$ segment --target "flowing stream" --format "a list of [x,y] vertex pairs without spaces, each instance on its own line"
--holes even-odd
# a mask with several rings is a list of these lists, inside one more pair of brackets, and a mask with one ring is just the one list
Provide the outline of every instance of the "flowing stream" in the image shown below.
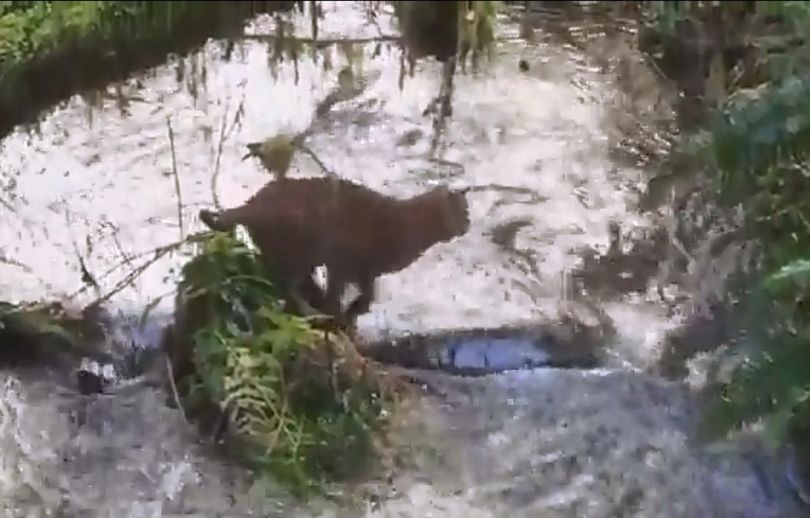
[[[606,355],[598,369],[534,369],[464,379],[437,371],[415,371],[427,389],[406,408],[396,440],[413,453],[413,463],[397,468],[392,480],[371,484],[375,496],[347,509],[326,501],[296,502],[279,490],[269,499],[238,470],[212,454],[157,389],[121,379],[112,395],[83,396],[53,372],[31,369],[0,374],[0,511],[3,516],[157,517],[162,516],[371,516],[784,517],[796,514],[774,460],[750,437],[713,450],[690,443],[697,405],[688,385],[666,381],[651,373],[667,331],[679,325],[679,314],[657,297],[645,278],[635,290],[615,290],[606,296],[578,297],[570,274],[582,266],[584,250],[607,251],[611,224],[619,223],[623,236],[643,235],[658,223],[634,208],[647,175],[643,150],[659,147],[672,121],[667,88],[644,63],[620,21],[547,12],[526,22],[511,7],[500,19],[492,60],[456,77],[452,111],[437,157],[429,157],[433,128],[423,111],[439,90],[441,65],[427,60],[403,79],[399,47],[387,41],[301,50],[297,59],[273,63],[274,20],[264,16],[252,21],[240,42],[211,41],[201,50],[96,93],[74,97],[44,116],[36,129],[20,128],[0,142],[0,293],[8,300],[62,299],[83,288],[80,260],[101,286],[99,294],[88,288],[71,300],[74,305],[89,302],[121,280],[128,268],[101,275],[123,261],[136,266],[147,252],[202,228],[196,212],[214,204],[213,186],[223,207],[240,203],[270,178],[256,159],[241,161],[247,144],[284,131],[296,133],[310,126],[314,108],[336,84],[338,70],[350,63],[365,87],[358,97],[337,105],[317,124],[306,143],[334,172],[383,192],[406,197],[443,182],[456,187],[477,186],[469,195],[472,225],[468,235],[434,247],[408,269],[379,279],[377,301],[359,323],[362,336],[377,341],[408,334],[552,324],[570,318],[613,327],[598,346]],[[108,345],[114,354],[156,346],[159,329],[169,320],[177,270],[187,256],[163,257],[108,303],[114,340]],[[390,12],[371,22],[361,2],[325,2],[318,39],[365,38],[397,34]],[[296,156],[290,176],[322,175],[317,165],[304,154]],[[311,37],[309,15],[292,17],[297,36]],[[172,150],[182,197],[182,229],[179,223]]]

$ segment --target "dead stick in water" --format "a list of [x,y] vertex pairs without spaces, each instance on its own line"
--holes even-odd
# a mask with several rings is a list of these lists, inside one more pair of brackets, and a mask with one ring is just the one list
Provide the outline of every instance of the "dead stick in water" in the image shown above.
[[171,124],[170,117],[167,117],[167,121],[172,161],[172,169],[176,191],[179,232],[181,242],[184,238],[184,229],[182,213],[182,198],[178,172],[177,167],[174,140],[174,136]]
[[182,416],[184,421],[187,421],[187,415],[181,402],[178,390],[175,381],[173,371],[173,367],[170,359],[168,354],[164,354],[165,363],[167,368],[169,381],[173,396],[175,401]]

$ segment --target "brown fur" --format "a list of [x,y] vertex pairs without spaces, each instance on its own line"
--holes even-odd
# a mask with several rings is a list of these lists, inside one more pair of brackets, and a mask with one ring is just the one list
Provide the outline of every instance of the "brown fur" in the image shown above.
[[[433,245],[465,234],[469,227],[468,205],[464,194],[442,186],[407,199],[396,199],[343,179],[303,178],[269,182],[243,205],[225,210],[218,214],[203,210],[199,214],[205,224],[214,230],[229,231],[239,224],[244,225],[267,263],[284,282],[292,297],[305,300],[328,315],[341,317],[341,297],[347,284],[355,283],[361,292],[344,316],[351,320],[368,310],[374,297],[374,283],[379,275],[400,271],[411,264]],[[319,299],[311,275],[315,267],[326,264],[328,279],[327,294]]]

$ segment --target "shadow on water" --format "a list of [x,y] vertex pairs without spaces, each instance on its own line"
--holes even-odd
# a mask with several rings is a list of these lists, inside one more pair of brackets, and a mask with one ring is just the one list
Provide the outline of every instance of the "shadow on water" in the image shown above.
[[[505,516],[783,516],[781,502],[768,499],[740,450],[711,457],[687,441],[695,402],[680,386],[639,372],[658,358],[664,334],[678,324],[644,277],[632,291],[607,289],[603,298],[580,291],[571,277],[584,266],[583,249],[607,254],[613,221],[631,235],[657,226],[656,216],[635,211],[651,155],[662,152],[672,115],[664,88],[633,47],[633,35],[600,17],[539,16],[522,28],[515,10],[502,17],[492,63],[456,77],[453,112],[436,155],[430,156],[432,124],[422,113],[439,91],[441,65],[425,60],[405,80],[397,45],[373,39],[397,32],[388,12],[371,21],[360,2],[324,3],[319,39],[360,38],[371,42],[276,51],[272,18],[254,18],[241,42],[209,41],[201,50],[85,97],[76,96],[41,120],[35,133],[20,128],[0,142],[0,272],[0,290],[8,300],[65,299],[80,307],[107,294],[131,271],[155,256],[155,250],[201,227],[195,216],[201,207],[239,205],[269,178],[256,161],[241,161],[246,145],[283,131],[296,133],[310,126],[314,108],[337,83],[337,71],[350,65],[362,79],[362,93],[317,122],[306,142],[332,171],[377,190],[404,198],[441,182],[468,188],[472,225],[466,236],[434,247],[408,269],[379,279],[377,301],[358,323],[363,342],[378,345],[369,354],[422,369],[438,368],[477,375],[461,379],[434,370],[420,374],[433,389],[405,415],[397,440],[415,459],[394,471],[391,481],[370,485],[377,504],[349,510],[323,502],[294,503],[278,489],[270,500],[238,470],[208,456],[189,424],[164,404],[166,394],[139,378],[119,382],[109,393],[84,396],[54,385],[46,374],[2,374],[0,502],[24,515],[141,516],[199,515],[210,516]],[[127,347],[153,347],[169,314],[178,270],[188,256],[163,255],[129,287],[109,297],[111,350],[121,360]],[[322,174],[308,157],[294,159],[291,177]],[[168,119],[172,129],[182,204],[178,213]],[[293,34],[310,37],[307,14],[292,18]],[[489,371],[545,366],[491,376]],[[98,288],[82,283],[88,271]],[[605,368],[558,369],[553,366]]]

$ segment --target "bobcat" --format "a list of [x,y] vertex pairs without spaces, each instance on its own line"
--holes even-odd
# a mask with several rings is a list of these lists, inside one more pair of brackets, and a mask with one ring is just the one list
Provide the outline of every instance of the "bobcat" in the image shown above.
[[[356,317],[369,310],[374,297],[375,281],[380,275],[399,271],[410,265],[432,246],[465,234],[469,228],[468,204],[464,191],[452,191],[444,185],[407,199],[396,199],[347,180],[332,178],[287,179],[267,183],[243,205],[216,213],[206,210],[200,210],[200,219],[212,230],[229,231],[239,224],[245,227],[267,264],[277,275],[292,299],[303,313],[323,312],[345,325],[351,325]],[[349,283],[355,283],[361,292],[344,313],[340,304],[344,289]],[[311,279],[312,272],[318,265],[325,265],[328,273],[327,289],[325,295]]]

